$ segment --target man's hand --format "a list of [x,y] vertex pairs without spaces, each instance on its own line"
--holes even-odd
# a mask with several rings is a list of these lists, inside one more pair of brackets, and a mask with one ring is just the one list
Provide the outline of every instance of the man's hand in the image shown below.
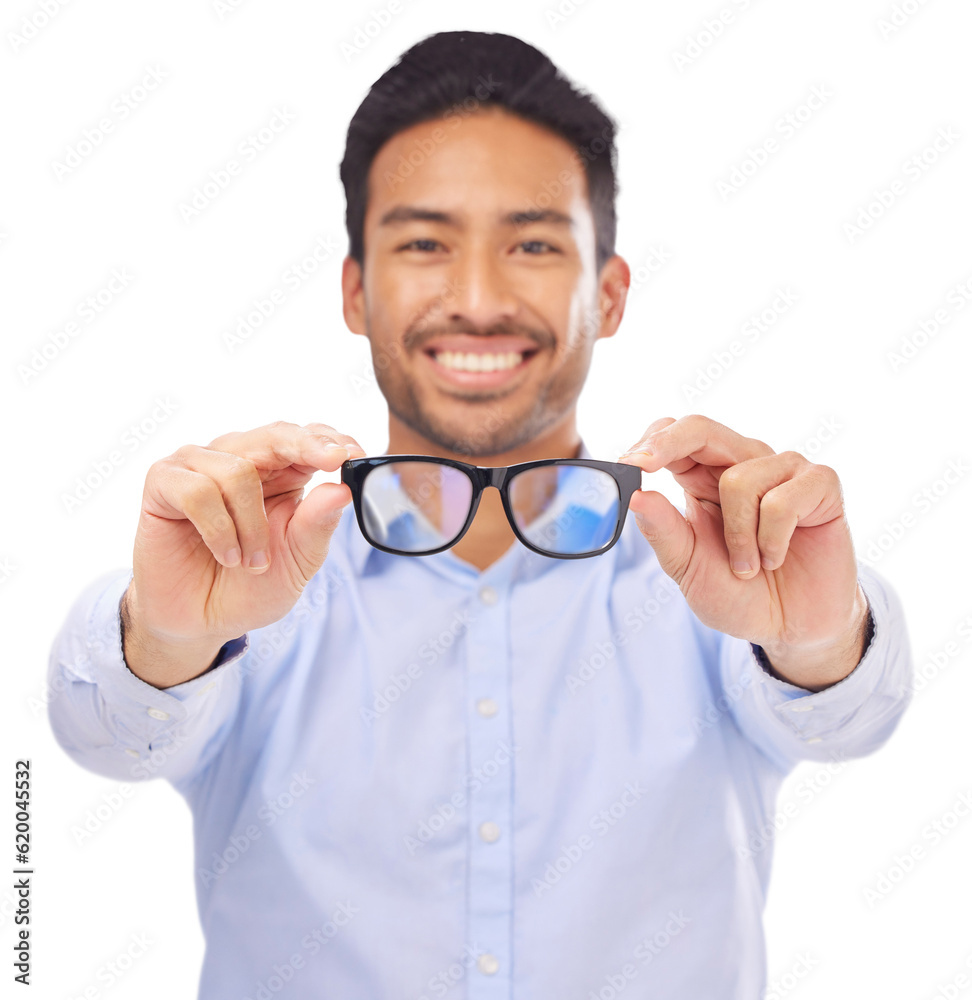
[[660,492],[639,490],[629,505],[663,569],[677,584],[697,617],[707,626],[761,646],[778,675],[799,686],[816,691],[839,681],[853,670],[863,654],[868,603],[859,585],[853,544],[844,515],[841,485],[833,468],[812,463],[793,450],[777,454],[763,441],[745,437],[704,416],[692,415],[676,420],[667,416],[651,423],[641,441],[618,459],[652,472],[667,468],[685,492],[685,517]]
[[321,483],[304,495],[304,487],[318,470],[334,472],[353,454],[365,454],[354,439],[323,423],[297,424],[279,421],[249,431],[225,433],[206,446],[186,445],[151,466],[146,477],[133,554],[133,578],[121,607],[126,662],[133,673],[157,687],[173,686],[206,671],[224,642],[282,619],[296,603],[307,584],[324,562],[332,535],[352,494],[344,483]]

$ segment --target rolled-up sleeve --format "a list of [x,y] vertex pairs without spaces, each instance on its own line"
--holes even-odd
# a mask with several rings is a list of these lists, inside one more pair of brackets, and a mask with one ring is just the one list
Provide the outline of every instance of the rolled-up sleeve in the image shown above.
[[861,661],[845,679],[814,693],[773,676],[759,662],[750,643],[726,635],[720,647],[720,672],[731,714],[741,732],[782,770],[788,771],[800,760],[832,760],[866,756],[882,746],[892,734],[913,695],[913,664],[909,638],[900,601],[890,585],[872,569],[859,563],[859,581],[868,601],[874,632]]
[[120,602],[133,576],[130,569],[107,572],[86,587],[75,601],[53,643],[48,670],[48,718],[57,742],[78,764],[98,774],[127,781],[164,777],[178,785],[202,772],[222,745],[239,708],[242,679],[240,663],[250,644],[247,634],[224,644],[209,671],[178,685],[161,690],[133,674],[125,662],[122,648]]

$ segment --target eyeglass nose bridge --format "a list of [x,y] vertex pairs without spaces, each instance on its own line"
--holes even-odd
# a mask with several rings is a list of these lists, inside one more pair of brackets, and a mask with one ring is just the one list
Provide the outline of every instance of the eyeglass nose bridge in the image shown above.
[[486,478],[489,480],[483,483],[485,489],[486,486],[493,486],[499,491],[507,478],[509,467],[495,467],[488,470],[489,474]]

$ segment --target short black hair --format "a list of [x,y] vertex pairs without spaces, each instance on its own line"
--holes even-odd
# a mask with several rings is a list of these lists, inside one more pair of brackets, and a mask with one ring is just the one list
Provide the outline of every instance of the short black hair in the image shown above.
[[[340,175],[347,201],[346,222],[349,239],[348,255],[364,267],[364,225],[370,168],[376,154],[391,137],[413,125],[449,114],[467,115],[481,107],[498,106],[561,136],[574,147],[576,158],[583,163],[596,235],[596,271],[615,253],[616,225],[616,124],[590,94],[575,87],[545,54],[517,37],[500,33],[469,31],[445,31],[428,36],[411,47],[373,85],[350,121]],[[540,190],[535,200],[540,209],[550,194]]]

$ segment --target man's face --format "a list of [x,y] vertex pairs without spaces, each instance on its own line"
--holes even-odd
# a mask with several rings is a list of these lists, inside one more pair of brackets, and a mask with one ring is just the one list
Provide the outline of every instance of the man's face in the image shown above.
[[[364,272],[348,257],[344,273],[345,317],[351,330],[369,336],[377,381],[394,418],[445,452],[476,458],[499,455],[535,439],[572,415],[589,367],[594,340],[616,330],[629,277],[622,258],[612,257],[599,278],[595,270],[595,235],[584,170],[568,142],[549,131],[493,106],[458,120],[441,118],[415,125],[393,136],[377,153],[369,173],[369,197],[364,222]],[[538,220],[525,222],[509,216],[530,211],[544,213]]]

